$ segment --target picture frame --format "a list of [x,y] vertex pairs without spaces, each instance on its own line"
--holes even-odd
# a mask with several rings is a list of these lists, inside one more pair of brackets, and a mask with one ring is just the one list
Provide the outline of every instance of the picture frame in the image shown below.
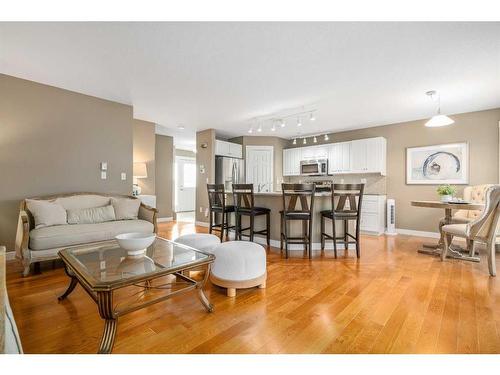
[[410,147],[406,148],[406,184],[439,185],[444,184],[467,185],[469,180],[469,146],[468,142],[461,142],[457,143],[442,144],[418,147]]

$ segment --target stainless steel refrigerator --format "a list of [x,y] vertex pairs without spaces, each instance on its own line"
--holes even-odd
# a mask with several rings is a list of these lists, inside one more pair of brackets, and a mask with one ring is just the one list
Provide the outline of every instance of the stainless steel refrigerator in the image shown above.
[[216,184],[224,184],[225,188],[225,191],[232,191],[232,183],[245,183],[244,176],[244,161],[243,159],[227,157],[223,156],[216,156],[215,165],[215,180]]

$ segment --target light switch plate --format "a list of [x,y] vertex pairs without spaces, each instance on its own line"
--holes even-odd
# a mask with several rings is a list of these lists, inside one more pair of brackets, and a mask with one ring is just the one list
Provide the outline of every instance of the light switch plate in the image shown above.
[[107,162],[101,162],[101,171],[107,171]]
[[101,171],[101,179],[103,180],[107,179],[107,172],[105,171]]
[[121,180],[124,181],[126,180],[126,174],[127,173],[123,172],[121,174]]

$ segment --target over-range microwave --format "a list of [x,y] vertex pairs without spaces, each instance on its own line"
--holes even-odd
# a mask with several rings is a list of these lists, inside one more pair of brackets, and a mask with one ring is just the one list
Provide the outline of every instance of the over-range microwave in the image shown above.
[[319,176],[328,174],[328,159],[315,159],[313,160],[304,160],[300,162],[300,174],[308,176]]

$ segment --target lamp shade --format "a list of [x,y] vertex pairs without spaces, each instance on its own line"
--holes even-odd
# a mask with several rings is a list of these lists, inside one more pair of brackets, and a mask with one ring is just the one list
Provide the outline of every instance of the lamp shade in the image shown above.
[[147,170],[146,163],[144,162],[134,162],[133,165],[133,177],[138,178],[147,178]]
[[434,116],[428,121],[426,122],[425,126],[428,127],[440,127],[450,125],[454,123],[454,120],[445,115],[443,115],[437,114],[439,115]]

